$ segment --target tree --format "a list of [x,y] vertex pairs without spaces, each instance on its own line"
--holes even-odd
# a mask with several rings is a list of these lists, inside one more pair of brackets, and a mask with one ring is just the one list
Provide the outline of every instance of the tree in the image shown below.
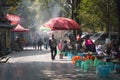
[[110,31],[117,30],[117,25],[118,23],[116,13],[116,5],[114,0],[96,0],[98,1],[94,0],[82,0],[80,6],[81,6],[79,10],[80,12],[79,17],[80,17],[82,22],[81,23],[83,24],[80,24],[86,28],[84,29],[89,28],[94,29],[91,31],[101,31],[99,30],[106,31],[108,34],[109,32]]
[[120,47],[120,1],[119,0],[115,0],[117,5],[118,18],[118,23],[119,21],[118,25],[119,23],[118,28],[118,44]]
[[[81,21],[79,17],[80,12],[78,11],[80,8],[80,4],[81,0],[66,0],[65,5],[66,3],[66,7],[67,9],[65,11],[69,12],[68,11],[70,12],[68,14],[70,15],[67,17],[70,17],[74,20],[80,25],[81,23]],[[75,38],[77,34],[78,36],[78,34],[81,35],[82,33],[82,31],[80,30],[75,30],[73,31],[74,33]],[[69,8],[70,9],[68,9],[68,8]]]

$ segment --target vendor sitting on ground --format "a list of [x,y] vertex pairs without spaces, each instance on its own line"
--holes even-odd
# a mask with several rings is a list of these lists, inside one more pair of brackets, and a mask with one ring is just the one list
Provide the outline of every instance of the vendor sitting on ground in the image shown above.
[[97,54],[101,56],[104,55],[105,56],[106,55],[105,50],[104,50],[102,45],[98,44],[96,46],[96,50]]
[[118,58],[119,54],[116,50],[115,47],[112,47],[111,51],[110,52],[111,59],[115,59]]

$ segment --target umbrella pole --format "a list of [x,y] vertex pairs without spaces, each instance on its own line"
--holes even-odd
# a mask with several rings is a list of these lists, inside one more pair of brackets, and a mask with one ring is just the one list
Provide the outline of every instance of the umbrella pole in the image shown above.
[[62,38],[62,29],[61,31],[61,40]]

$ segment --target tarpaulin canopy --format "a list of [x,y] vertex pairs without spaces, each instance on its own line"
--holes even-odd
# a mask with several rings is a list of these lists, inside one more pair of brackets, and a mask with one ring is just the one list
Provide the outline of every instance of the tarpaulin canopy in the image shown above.
[[13,29],[12,28],[12,32],[29,32],[30,30],[29,29],[25,29],[24,27],[19,24]]

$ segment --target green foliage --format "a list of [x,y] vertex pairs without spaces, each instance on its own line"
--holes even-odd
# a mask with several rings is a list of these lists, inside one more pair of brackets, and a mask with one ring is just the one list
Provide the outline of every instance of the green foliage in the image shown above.
[[10,5],[9,9],[7,11],[10,13],[15,13],[16,11],[16,9],[18,5],[21,0],[7,0],[6,4]]
[[[51,18],[53,17],[60,16],[67,17],[71,17],[76,20],[79,24],[81,24],[83,30],[90,30],[95,31],[102,30],[106,30],[109,25],[111,31],[116,30],[117,30],[118,22],[117,9],[116,11],[117,6],[116,5],[115,0],[7,0],[7,4],[12,4],[12,5],[8,10],[9,13],[16,13],[16,14],[24,16],[25,22],[26,20],[25,25],[33,27],[38,25],[34,25],[37,23],[41,24],[45,22]],[[59,7],[60,8],[54,8],[57,3]],[[56,13],[60,13],[58,15],[54,16],[52,16]],[[57,10],[60,12],[56,12],[52,10]],[[51,5],[51,3],[53,4],[55,5]]]
[[81,23],[85,25],[84,26],[83,28],[85,28],[94,29],[91,31],[100,30],[104,30],[107,28],[105,27],[111,26],[111,28],[116,28],[118,23],[117,21],[116,10],[116,5],[114,0],[82,0],[81,4],[79,5],[81,6],[79,10],[80,13],[79,16],[80,17],[82,21]]

